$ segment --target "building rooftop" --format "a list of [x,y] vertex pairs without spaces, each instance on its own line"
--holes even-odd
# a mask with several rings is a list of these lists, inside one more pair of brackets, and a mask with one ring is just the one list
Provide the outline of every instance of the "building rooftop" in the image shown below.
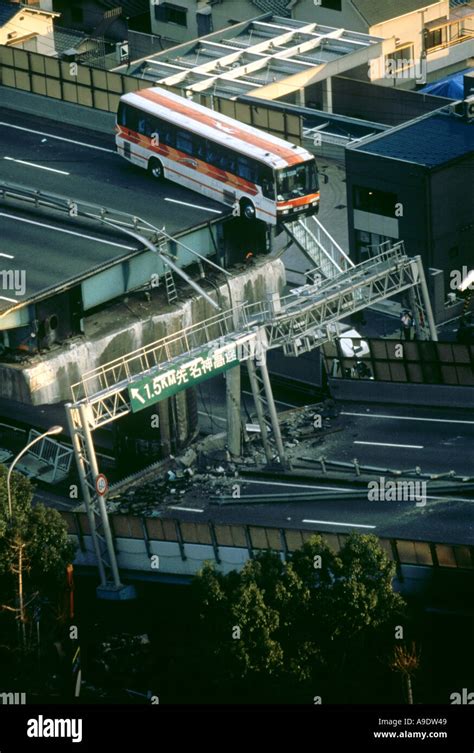
[[4,2],[0,0],[0,25],[3,25],[12,19],[22,8],[18,5],[13,5],[9,3]]
[[[369,27],[379,23],[402,16],[438,3],[441,0],[351,0],[352,5],[366,22]],[[451,4],[464,4],[471,0],[450,0]],[[293,0],[290,5],[293,7],[301,0]],[[259,3],[267,2],[268,5],[268,0],[258,0]],[[343,4],[345,3],[349,4],[348,0],[343,0]],[[253,0],[254,4],[257,5],[257,0]]]
[[349,148],[357,151],[416,164],[430,168],[434,168],[468,155],[474,155],[474,124],[470,124],[460,115],[450,114],[446,112],[438,111],[432,114],[368,139],[364,142]]
[[363,64],[376,54],[375,48],[384,42],[380,37],[274,15],[270,13],[152,55],[116,69],[133,76],[150,81],[155,85],[163,84],[187,92],[215,94],[230,98],[260,90],[259,96],[271,99],[281,95],[283,88],[286,94],[303,87],[309,79],[313,83]]

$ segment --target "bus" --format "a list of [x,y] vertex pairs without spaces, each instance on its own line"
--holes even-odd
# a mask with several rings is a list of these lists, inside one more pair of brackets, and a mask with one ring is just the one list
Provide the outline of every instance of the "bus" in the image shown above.
[[318,212],[320,196],[317,170],[314,156],[304,149],[158,87],[153,87],[122,95],[119,103],[116,126],[116,143],[118,153],[129,161],[144,168],[157,180],[167,178],[215,200],[233,207],[234,213],[249,220],[257,218],[273,226]]

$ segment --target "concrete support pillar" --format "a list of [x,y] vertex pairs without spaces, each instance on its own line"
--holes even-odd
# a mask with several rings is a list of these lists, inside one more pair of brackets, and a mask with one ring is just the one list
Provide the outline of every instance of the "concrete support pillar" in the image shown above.
[[304,88],[300,88],[297,93],[297,102],[299,106],[303,107],[307,106],[305,104],[305,90]]
[[332,83],[332,79],[333,78],[329,77],[323,81],[323,109],[325,112],[332,113],[333,111],[333,100]]
[[160,432],[161,450],[163,457],[168,457],[171,451],[170,433],[169,410],[169,399],[165,399],[158,403],[157,407],[160,425]]
[[237,457],[241,455],[241,382],[240,365],[226,371],[226,395],[227,417],[227,439],[230,455]]
[[176,417],[177,443],[179,447],[182,447],[186,442],[188,435],[187,406],[186,395],[186,391],[182,391],[174,396],[176,411]]

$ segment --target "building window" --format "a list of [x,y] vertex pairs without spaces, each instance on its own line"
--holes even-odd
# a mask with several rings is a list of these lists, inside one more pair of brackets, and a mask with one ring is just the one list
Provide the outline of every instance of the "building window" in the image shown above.
[[165,2],[155,6],[155,20],[165,23],[171,23],[186,27],[187,25],[187,8],[169,3]]
[[329,10],[341,11],[342,0],[322,0],[319,2],[315,3],[316,5]]
[[204,36],[213,32],[213,24],[212,17],[211,13],[198,12],[196,15],[197,29],[199,37]]
[[403,68],[412,66],[414,63],[414,45],[409,45],[399,49],[398,49],[385,57],[386,62],[392,61],[396,68],[398,70]]
[[354,209],[394,218],[395,216],[395,205],[397,201],[396,194],[377,190],[359,186],[354,186],[353,191],[353,203]]
[[380,252],[380,245],[388,241],[392,244],[397,242],[397,240],[379,234],[366,231],[356,230],[355,233],[355,257],[358,262],[362,262],[375,256]]
[[426,30],[425,41],[425,48],[429,49],[443,45],[446,41],[446,27],[442,27],[431,31]]

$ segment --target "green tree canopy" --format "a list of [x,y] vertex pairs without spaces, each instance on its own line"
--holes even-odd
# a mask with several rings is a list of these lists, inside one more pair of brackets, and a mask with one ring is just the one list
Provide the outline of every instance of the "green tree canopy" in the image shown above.
[[271,677],[309,683],[317,676],[341,668],[351,646],[358,649],[399,619],[404,607],[403,599],[391,588],[396,568],[373,535],[350,535],[337,554],[316,534],[285,562],[278,553],[267,551],[260,553],[246,563],[240,572],[232,571],[225,576],[208,563],[194,580],[194,592],[201,618],[203,650],[207,652],[209,661],[231,673],[233,678]]
[[68,539],[66,524],[57,510],[46,507],[41,503],[32,505],[34,489],[30,481],[19,473],[13,473],[11,479],[13,520],[9,520],[8,502],[6,481],[7,469],[0,465],[0,576],[5,576],[12,572],[17,556],[15,542],[21,541],[24,545],[26,575],[30,586],[36,585],[65,577],[65,567],[74,557],[75,546]]

